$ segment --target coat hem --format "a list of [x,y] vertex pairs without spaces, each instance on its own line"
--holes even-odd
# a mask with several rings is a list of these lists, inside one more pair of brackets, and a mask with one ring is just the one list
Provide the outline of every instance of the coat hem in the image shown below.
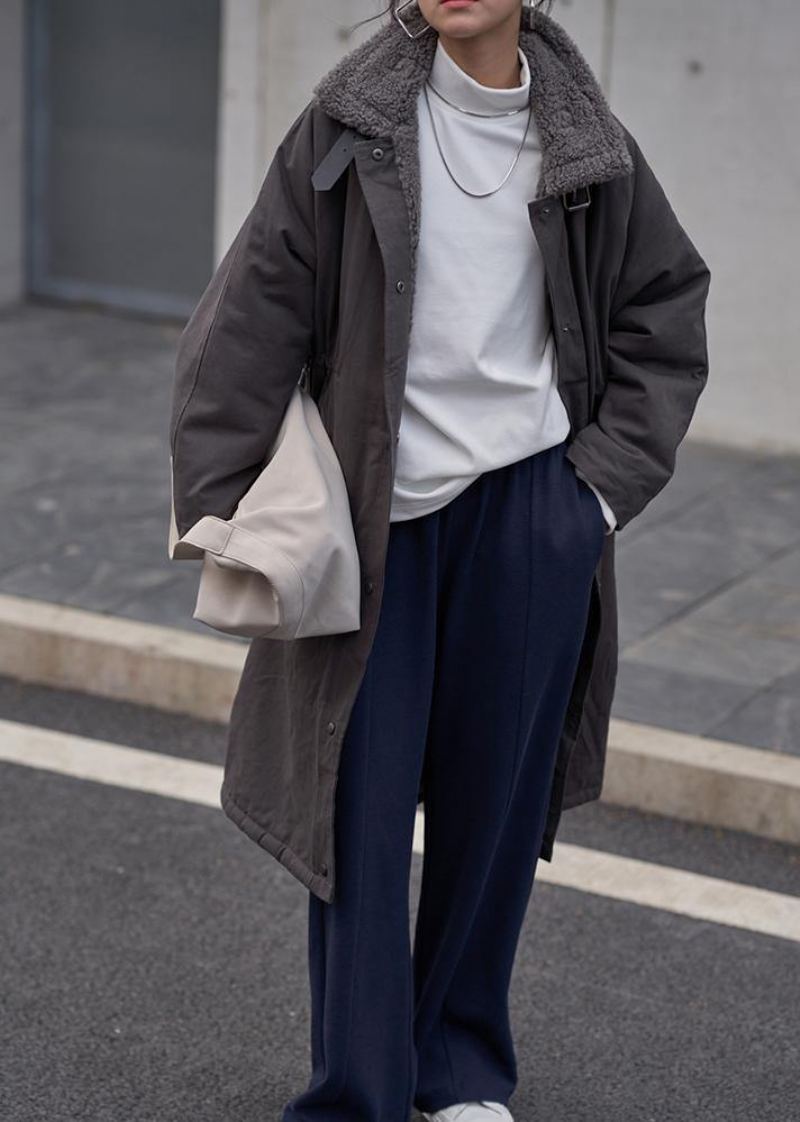
[[330,902],[333,896],[331,880],[310,869],[307,863],[294,852],[290,847],[268,831],[243,810],[223,783],[220,795],[220,802],[223,811],[229,819],[253,841],[270,854],[310,891],[324,902]]
[[570,809],[575,807],[600,798],[602,783],[597,782],[572,793],[564,797],[561,807],[562,810]]
[[595,800],[601,796],[602,780],[585,787],[564,797],[554,818],[548,823],[540,846],[539,859],[551,862],[553,858],[554,846],[558,831],[562,812]]

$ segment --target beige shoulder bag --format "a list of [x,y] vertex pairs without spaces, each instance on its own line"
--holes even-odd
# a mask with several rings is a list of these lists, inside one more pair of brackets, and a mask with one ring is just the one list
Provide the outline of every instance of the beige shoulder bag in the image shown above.
[[245,637],[289,639],[357,630],[360,626],[360,568],[346,485],[336,453],[322,422],[315,401],[303,384],[297,383],[267,461],[228,521],[209,515],[201,518],[179,539],[172,507],[169,536],[170,559],[203,558],[199,589],[193,617],[222,632]]

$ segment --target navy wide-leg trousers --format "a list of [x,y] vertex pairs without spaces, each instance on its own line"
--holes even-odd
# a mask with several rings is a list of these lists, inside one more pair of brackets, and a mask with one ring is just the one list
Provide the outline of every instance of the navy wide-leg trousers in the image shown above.
[[[376,635],[343,742],[335,806],[336,891],[330,904],[309,893],[308,951],[311,992],[311,1078],[308,1087],[284,1107],[282,1122],[408,1122],[412,1105],[430,1112],[461,1101],[508,1101],[518,1078],[507,1005],[510,977],[542,840],[558,743],[587,621],[592,575],[600,555],[606,527],[599,501],[565,456],[565,442],[481,475],[445,506],[424,516],[391,524],[383,596]],[[424,776],[424,858],[412,954],[410,923],[409,879],[419,784]]]

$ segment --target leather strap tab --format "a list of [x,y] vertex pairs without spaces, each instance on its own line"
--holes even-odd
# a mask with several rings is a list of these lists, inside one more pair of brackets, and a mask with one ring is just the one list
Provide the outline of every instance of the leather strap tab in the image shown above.
[[310,180],[315,190],[328,190],[336,183],[354,156],[354,142],[357,135],[356,131],[350,128],[345,128],[337,140],[315,169]]

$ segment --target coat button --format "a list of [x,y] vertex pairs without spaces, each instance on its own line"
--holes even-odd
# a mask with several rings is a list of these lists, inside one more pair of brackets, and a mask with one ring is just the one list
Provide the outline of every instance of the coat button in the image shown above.
[[365,580],[365,590],[367,594],[373,593],[374,588],[374,582],[370,579]]
[[396,289],[398,293],[403,293],[405,289],[405,282],[402,280],[398,280],[396,283]]
[[541,215],[548,215],[550,212],[550,208],[546,206],[541,208]]
[[329,734],[335,733],[336,725],[335,721],[330,721],[327,725],[327,730]]
[[570,332],[571,328],[570,325],[563,325],[562,327],[562,331],[566,333]]
[[372,159],[379,160],[383,157],[384,153],[383,149],[380,147],[375,147],[372,151]]
[[323,876],[327,876],[328,872],[328,865],[325,863],[323,863],[320,868],[320,871]]

